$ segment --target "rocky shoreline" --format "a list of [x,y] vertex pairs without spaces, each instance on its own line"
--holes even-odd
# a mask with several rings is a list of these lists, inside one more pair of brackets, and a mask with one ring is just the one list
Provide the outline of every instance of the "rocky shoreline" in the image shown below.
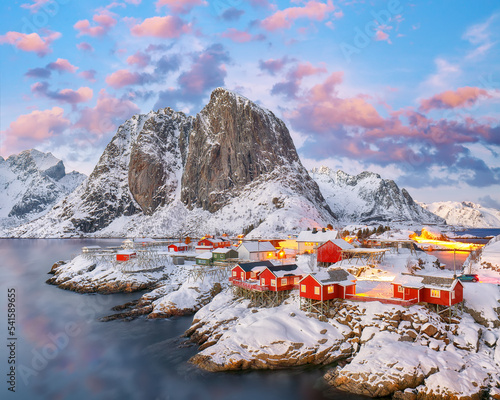
[[498,326],[500,298],[497,287],[492,285],[490,295],[497,295],[497,305],[493,302],[490,311],[467,302],[462,314],[446,320],[424,305],[415,305],[408,308],[374,302],[365,303],[337,300],[327,315],[320,317],[316,314],[302,311],[297,293],[293,293],[282,305],[270,308],[253,307],[248,300],[235,297],[228,285],[209,278],[195,280],[190,278],[190,270],[194,266],[167,266],[152,272],[124,273],[105,265],[95,265],[77,257],[67,264],[58,261],[50,271],[55,275],[47,282],[81,293],[114,293],[150,289],[140,299],[114,308],[115,312],[100,321],[129,320],[139,317],[158,318],[195,314],[192,325],[184,334],[200,348],[190,362],[202,369],[212,372],[254,369],[283,369],[309,365],[334,366],[325,373],[324,379],[331,387],[348,392],[373,397],[391,396],[395,399],[413,400],[470,399],[500,399],[500,330]]

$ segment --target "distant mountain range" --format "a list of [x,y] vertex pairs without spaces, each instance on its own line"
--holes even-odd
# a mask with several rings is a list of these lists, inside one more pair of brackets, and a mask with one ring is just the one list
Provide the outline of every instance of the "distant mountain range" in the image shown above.
[[447,202],[436,202],[428,204],[421,204],[425,209],[445,219],[447,224],[457,226],[472,228],[500,228],[500,210],[483,207],[481,205],[471,202],[455,202],[449,201]]
[[0,156],[0,233],[5,236],[7,230],[37,218],[47,212],[59,201],[69,194],[85,180],[86,176],[78,172],[73,172],[66,174],[64,163],[49,153],[44,153],[34,149],[24,151],[19,154],[10,156],[6,160]]
[[119,127],[88,179],[78,173],[65,174],[63,162],[50,155],[33,149],[0,161],[0,185],[3,185],[0,214],[4,235],[17,237],[132,236],[175,236],[179,234],[200,235],[219,232],[238,234],[244,231],[255,237],[298,231],[308,227],[341,226],[349,223],[376,224],[407,223],[426,224],[443,224],[448,217],[428,206],[423,207],[393,181],[384,179],[377,174],[365,172],[355,176],[323,167],[307,172],[302,165],[286,125],[272,113],[242,96],[222,88],[212,91],[209,103],[194,118],[167,108],[132,117]]
[[380,175],[366,171],[354,176],[340,170],[334,171],[326,167],[312,169],[311,175],[318,184],[328,204],[340,221],[346,224],[355,222],[365,224],[399,222],[405,223],[412,222],[423,224],[445,224],[444,219],[426,210],[416,203],[405,189],[400,189],[393,180],[382,179]]

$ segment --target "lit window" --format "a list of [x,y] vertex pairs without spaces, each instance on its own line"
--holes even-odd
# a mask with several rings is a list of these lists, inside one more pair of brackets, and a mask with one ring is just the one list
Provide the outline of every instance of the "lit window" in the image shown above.
[[403,287],[402,286],[398,286],[398,292],[402,293],[403,291]]
[[439,298],[440,296],[440,290],[433,289],[432,291],[431,289],[431,297],[435,297]]
[[301,292],[306,292],[306,285],[302,284],[301,287]]
[[233,276],[236,277],[237,276],[237,272],[235,271],[233,271]]
[[276,286],[276,280],[275,279],[271,279],[271,286]]
[[316,242],[316,246],[318,246],[318,242]]
[[266,282],[265,278],[261,278],[261,284],[264,285],[265,285],[265,281]]
[[320,289],[319,286],[315,286],[314,290],[314,294],[317,295],[321,294],[320,293]]
[[298,284],[299,282],[299,277],[295,277],[294,280],[294,284]]
[[328,286],[328,293],[330,294],[334,292],[334,289],[333,285],[329,285],[331,286]]
[[287,278],[282,278],[281,281],[281,285],[287,285]]

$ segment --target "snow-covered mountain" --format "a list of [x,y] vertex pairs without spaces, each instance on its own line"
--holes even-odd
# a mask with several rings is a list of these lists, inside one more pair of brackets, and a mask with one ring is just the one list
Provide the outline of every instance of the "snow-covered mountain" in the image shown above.
[[76,187],[82,183],[86,176],[74,171],[66,175],[64,163],[49,153],[44,153],[33,149],[24,151],[16,155],[12,155],[6,159],[0,157],[0,227],[1,235],[5,234],[4,230],[32,220],[44,214],[61,199],[73,191]]
[[481,205],[471,202],[458,202],[448,201],[446,202],[437,202],[426,204],[420,204],[427,210],[445,219],[447,224],[457,226],[472,228],[500,228],[500,210],[483,207]]
[[312,226],[325,226],[329,223],[335,223],[335,218],[318,188],[301,163],[287,128],[273,113],[260,107],[244,97],[222,88],[213,91],[209,102],[195,118],[168,108],[133,117],[122,125],[106,148],[90,177],[76,190],[35,223],[25,225],[13,231],[13,236],[32,237],[89,235],[94,236],[160,236],[177,235],[180,231],[193,235],[216,232],[239,233],[253,229],[252,234],[256,236],[303,229]]
[[334,171],[327,167],[323,166],[311,170],[310,174],[317,183],[328,204],[337,217],[344,223],[397,222],[414,222],[420,224],[445,224],[444,220],[438,216],[424,209],[416,203],[405,189],[400,189],[393,180],[382,179],[380,175],[370,172],[363,172],[355,176],[346,173],[340,170]]

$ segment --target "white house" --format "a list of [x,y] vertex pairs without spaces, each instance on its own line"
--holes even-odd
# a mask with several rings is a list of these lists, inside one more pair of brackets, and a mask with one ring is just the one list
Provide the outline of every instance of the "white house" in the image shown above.
[[318,247],[330,240],[332,241],[340,238],[338,231],[334,230],[318,230],[315,228],[310,231],[302,231],[297,238],[298,254],[310,253],[314,253]]
[[269,242],[263,241],[265,242],[254,241],[256,242],[245,242],[241,243],[237,249],[239,259],[242,260],[259,261],[271,259],[276,259],[276,248]]

